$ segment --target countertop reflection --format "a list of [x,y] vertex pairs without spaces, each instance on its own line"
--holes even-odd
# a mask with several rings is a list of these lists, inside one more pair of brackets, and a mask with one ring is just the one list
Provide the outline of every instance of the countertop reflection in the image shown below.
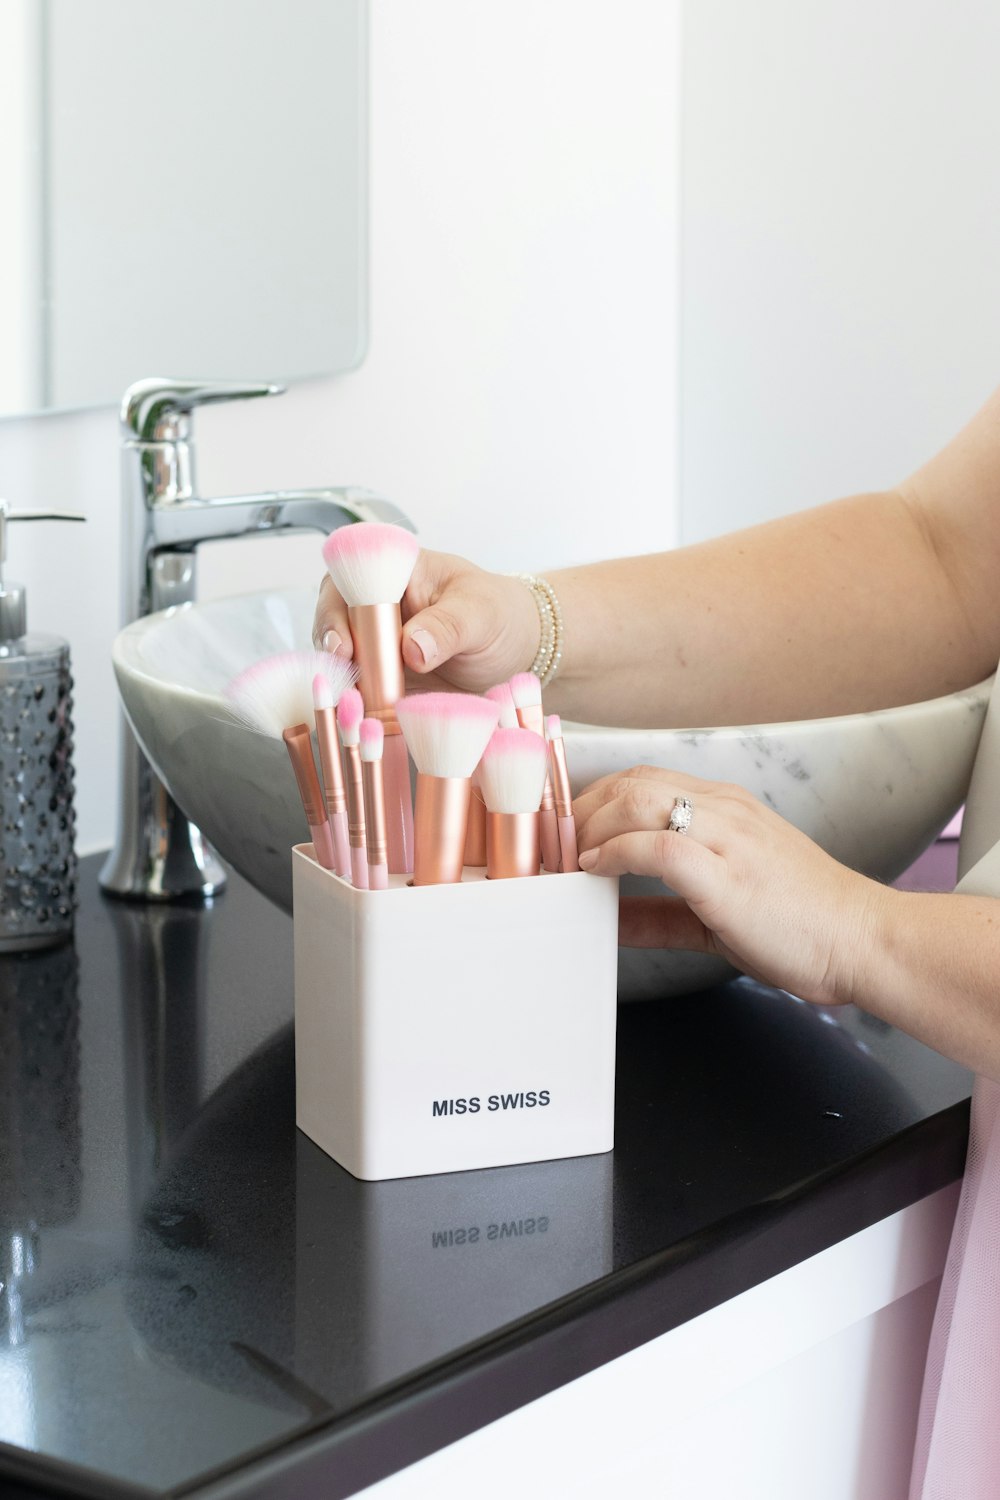
[[736,1293],[955,1178],[962,1167],[970,1079],[962,1070],[860,1012],[820,1011],[746,980],[681,1000],[620,1008],[617,1149],[605,1156],[378,1184],[357,1183],[294,1128],[291,922],[236,877],[213,908],[143,908],[105,901],[96,890],[97,857],[83,861],[75,946],[0,961],[0,1473],[55,1494],[276,1493],[276,1471],[323,1473],[324,1494],[339,1496]]

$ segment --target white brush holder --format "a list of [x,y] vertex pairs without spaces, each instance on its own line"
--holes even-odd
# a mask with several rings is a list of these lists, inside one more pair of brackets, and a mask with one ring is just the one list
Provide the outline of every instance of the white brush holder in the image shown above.
[[608,1152],[613,1147],[617,959],[618,881],[581,873],[488,881],[481,870],[467,869],[462,884],[408,887],[404,876],[391,877],[388,891],[360,891],[316,863],[309,843],[293,849],[295,988],[296,1113],[299,1128],[357,1178],[373,1181]]

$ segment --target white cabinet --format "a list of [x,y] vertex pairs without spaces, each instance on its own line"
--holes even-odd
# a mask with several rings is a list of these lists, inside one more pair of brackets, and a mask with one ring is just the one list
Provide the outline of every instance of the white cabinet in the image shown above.
[[924,1358],[958,1195],[957,1183],[892,1216],[364,1491],[365,1500],[417,1500],[475,1494],[478,1500],[541,1500],[670,1497],[692,1500],[905,1500]]

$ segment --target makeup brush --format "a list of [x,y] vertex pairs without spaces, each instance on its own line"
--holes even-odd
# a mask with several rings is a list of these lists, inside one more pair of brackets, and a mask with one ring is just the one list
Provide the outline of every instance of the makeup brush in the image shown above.
[[548,744],[561,856],[561,872],[566,873],[579,872],[577,836],[561,722],[559,715],[548,715],[545,720],[545,733]]
[[471,786],[470,778],[497,723],[497,706],[487,698],[468,694],[433,692],[404,698],[397,705],[398,722],[416,767],[414,886],[461,881]]
[[395,873],[409,873],[413,867],[413,818],[408,763],[393,705],[404,695],[400,602],[410,579],[420,549],[416,537],[404,528],[386,523],[364,522],[338,528],[323,543],[323,556],[331,578],[347,604],[351,632],[360,673],[358,684],[368,716],[382,720],[385,735],[384,762],[389,870]]
[[356,677],[354,665],[321,652],[306,650],[275,654],[256,663],[234,678],[224,690],[238,721],[253,732],[284,740],[292,765],[317,858],[325,868],[335,869],[334,843],[315,768],[309,727],[313,709],[312,682],[316,674],[322,675],[335,702]]
[[503,682],[486,690],[485,696],[498,704],[499,710],[499,728],[518,728],[518,720],[517,713],[509,683]]
[[371,718],[364,718],[359,726],[360,752],[362,766],[369,887],[373,890],[387,889],[388,877],[383,770],[384,729],[381,721]]
[[487,877],[491,879],[533,876],[539,874],[539,807],[547,765],[545,741],[533,731],[522,728],[498,729],[492,736],[483,754],[480,769],[481,784],[487,811]]
[[[335,717],[336,700],[325,674],[319,671],[313,678],[312,691],[315,721],[326,807],[333,838],[336,873],[345,879],[351,881],[351,869],[346,791]],[[333,662],[339,658],[327,658]]]
[[362,765],[360,754],[360,724],[365,714],[361,694],[356,688],[350,688],[343,693],[337,708],[337,725],[344,752],[352,884],[359,889],[368,889],[368,871]]
[[[480,868],[486,866],[486,808],[479,783],[479,770],[473,773],[464,862],[466,866]],[[499,728],[517,728],[518,722],[509,684],[504,682],[486,690],[485,696],[499,706]]]
[[[514,674],[509,683],[520,726],[532,730],[544,740],[544,722],[540,681],[532,672]],[[551,780],[546,773],[540,808],[540,831],[542,856],[546,871],[557,872],[560,864],[560,852],[558,830]]]

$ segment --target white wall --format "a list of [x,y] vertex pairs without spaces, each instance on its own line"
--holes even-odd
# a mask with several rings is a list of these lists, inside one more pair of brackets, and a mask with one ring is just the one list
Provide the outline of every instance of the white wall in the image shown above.
[[996,145],[1000,119],[1000,7],[988,0],[755,0],[696,0],[684,12],[683,116],[682,535],[687,542],[855,491],[893,485],[945,442],[1000,381],[1000,193],[997,188]]
[[[487,6],[462,0],[374,1],[372,20],[372,322],[369,358],[356,374],[301,385],[276,402],[208,411],[199,417],[200,485],[205,494],[308,484],[358,483],[383,491],[410,512],[427,541],[503,569],[530,568],[670,545],[675,539],[676,283],[679,27],[678,0],[513,0]],[[56,502],[86,511],[89,527],[16,534],[10,571],[29,583],[32,626],[70,635],[75,662],[79,840],[84,851],[110,842],[116,704],[107,653],[117,625],[118,437],[114,412],[104,411],[0,423],[0,492],[26,507]],[[203,593],[316,576],[316,543],[293,540],[220,548],[202,562]]]

